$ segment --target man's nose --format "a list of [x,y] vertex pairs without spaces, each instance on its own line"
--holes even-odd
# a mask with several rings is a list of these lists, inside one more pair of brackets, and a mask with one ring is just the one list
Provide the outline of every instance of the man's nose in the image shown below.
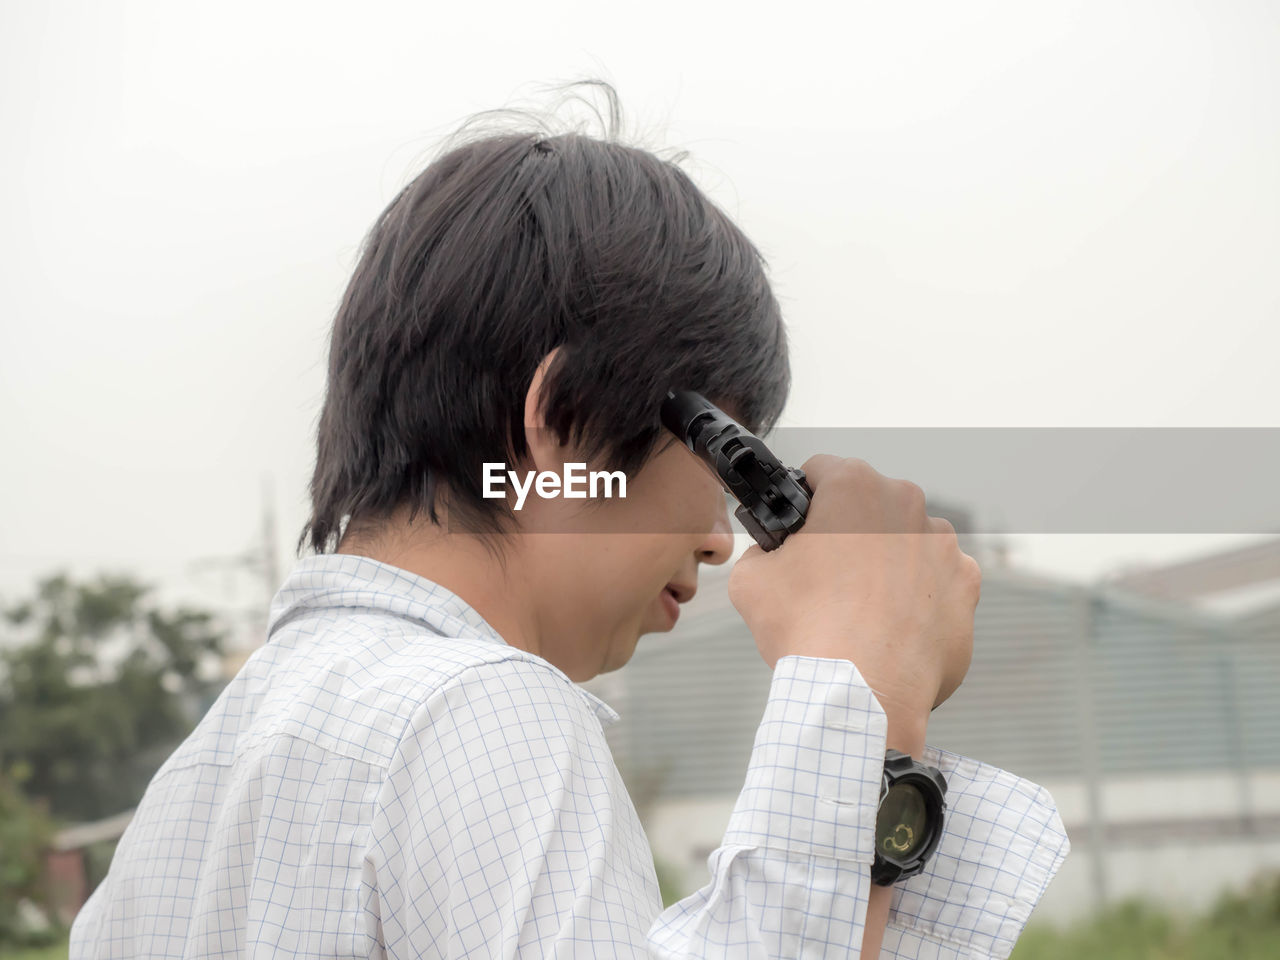
[[698,547],[698,557],[700,561],[712,565],[718,565],[727,562],[733,554],[734,537],[727,507],[727,494],[721,500],[719,514],[712,530]]

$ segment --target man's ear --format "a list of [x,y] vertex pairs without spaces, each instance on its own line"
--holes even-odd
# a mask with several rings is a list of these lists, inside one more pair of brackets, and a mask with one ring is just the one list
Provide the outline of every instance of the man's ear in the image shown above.
[[568,451],[560,443],[554,431],[546,427],[545,418],[541,409],[542,391],[547,371],[561,349],[558,345],[544,357],[535,371],[525,398],[524,421],[526,440],[533,469],[538,471],[551,470],[561,473]]

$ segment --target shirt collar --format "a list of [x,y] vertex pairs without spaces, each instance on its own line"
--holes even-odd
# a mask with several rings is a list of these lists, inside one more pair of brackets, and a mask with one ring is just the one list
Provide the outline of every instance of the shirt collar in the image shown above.
[[[346,607],[379,610],[420,623],[440,636],[480,640],[506,645],[506,641],[480,614],[460,597],[443,586],[411,572],[364,556],[334,553],[309,556],[299,561],[272,600],[267,627],[267,640],[287,622],[312,611]],[[604,726],[616,722],[620,717],[608,704],[590,692],[575,684]],[[548,664],[568,680],[561,670]]]

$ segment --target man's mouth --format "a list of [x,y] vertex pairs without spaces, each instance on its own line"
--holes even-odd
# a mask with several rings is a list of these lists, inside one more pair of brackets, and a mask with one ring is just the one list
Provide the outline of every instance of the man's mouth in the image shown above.
[[672,628],[678,620],[680,612],[679,607],[679,602],[676,594],[671,587],[665,587],[660,595],[661,602],[670,622]]
[[666,585],[660,595],[660,599],[672,626],[674,626],[679,617],[681,604],[689,601],[696,594],[697,584],[688,584],[672,581]]

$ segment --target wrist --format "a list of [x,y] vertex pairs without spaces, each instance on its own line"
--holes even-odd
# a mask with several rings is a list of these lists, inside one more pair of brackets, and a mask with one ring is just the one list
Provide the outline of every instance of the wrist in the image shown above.
[[854,664],[887,718],[886,748],[898,750],[918,760],[921,756],[926,740],[926,733],[931,711],[928,706],[914,704],[905,698],[896,698],[883,689],[879,682],[872,684],[850,656],[814,645],[814,649],[804,650],[792,649],[786,656],[825,660],[842,660]]
[[919,760],[924,747],[930,712],[927,706],[922,706],[912,697],[897,697],[885,689],[876,690],[873,685],[872,692],[885,714],[887,723],[886,738],[886,748],[898,750]]
[[926,740],[928,718],[927,714],[922,716],[914,713],[898,712],[887,714],[886,748],[901,751],[918,760],[921,758]]

